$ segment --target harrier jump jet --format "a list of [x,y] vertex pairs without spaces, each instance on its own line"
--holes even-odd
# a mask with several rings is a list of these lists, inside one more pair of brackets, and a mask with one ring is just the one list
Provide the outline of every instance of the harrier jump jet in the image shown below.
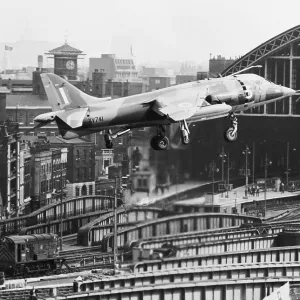
[[168,148],[169,141],[165,134],[166,126],[175,123],[179,123],[181,132],[181,142],[186,145],[190,142],[189,133],[189,127],[191,123],[222,117],[229,117],[230,125],[223,134],[227,142],[234,142],[237,138],[237,118],[235,113],[282,99],[297,93],[292,89],[277,85],[253,73],[243,74],[238,72],[227,77],[196,81],[136,95],[115,99],[94,97],[84,93],[68,82],[60,77],[50,73],[41,74],[42,81],[48,98],[51,104],[52,112],[41,114],[33,120],[38,123],[35,128],[41,127],[51,122],[56,121],[60,133],[64,139],[70,139],[105,130],[104,138],[107,149],[113,147],[113,139],[126,133],[134,128],[156,126],[157,134],[151,138],[151,147],[156,150],[164,150]]

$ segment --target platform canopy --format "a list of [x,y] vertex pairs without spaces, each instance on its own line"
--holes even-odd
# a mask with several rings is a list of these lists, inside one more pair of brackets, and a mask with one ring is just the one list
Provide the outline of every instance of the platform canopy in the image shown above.
[[296,41],[300,41],[300,24],[274,37],[263,43],[240,58],[222,72],[221,76],[227,76],[234,73],[242,70],[253,65],[259,64],[262,60],[273,54],[279,50],[295,42]]

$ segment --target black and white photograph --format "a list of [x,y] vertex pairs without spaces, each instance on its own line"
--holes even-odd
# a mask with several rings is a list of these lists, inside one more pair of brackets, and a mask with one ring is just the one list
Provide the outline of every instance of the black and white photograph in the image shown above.
[[0,300],[295,300],[300,299],[300,2],[296,0],[209,0],[84,0],[16,0],[1,2],[0,34]]

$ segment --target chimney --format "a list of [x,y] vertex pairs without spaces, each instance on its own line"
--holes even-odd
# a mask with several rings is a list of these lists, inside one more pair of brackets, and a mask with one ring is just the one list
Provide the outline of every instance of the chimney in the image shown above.
[[43,68],[43,56],[42,55],[38,55],[38,68],[41,69]]

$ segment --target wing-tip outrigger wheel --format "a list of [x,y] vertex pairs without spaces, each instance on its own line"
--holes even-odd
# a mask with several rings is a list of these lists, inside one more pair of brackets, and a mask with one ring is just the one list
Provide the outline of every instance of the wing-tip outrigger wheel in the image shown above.
[[181,138],[182,144],[186,145],[190,143],[189,133],[190,135],[190,133],[186,120],[183,120],[179,121],[179,122],[181,133]]

